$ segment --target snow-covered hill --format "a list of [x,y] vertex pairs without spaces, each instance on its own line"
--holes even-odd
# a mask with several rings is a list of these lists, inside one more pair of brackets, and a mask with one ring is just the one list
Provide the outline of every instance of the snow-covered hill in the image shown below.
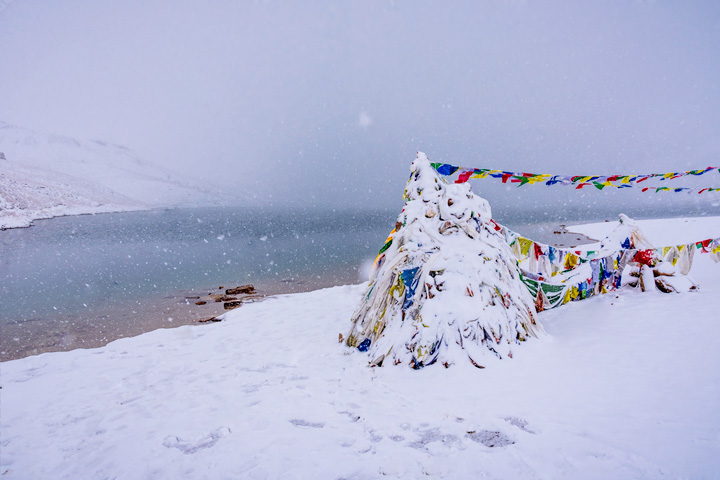
[[145,160],[128,148],[95,140],[85,141],[63,136],[42,133],[0,122],[0,229],[29,226],[34,219],[76,214],[134,210],[161,207],[207,205],[222,203],[221,195],[185,182],[170,172]]

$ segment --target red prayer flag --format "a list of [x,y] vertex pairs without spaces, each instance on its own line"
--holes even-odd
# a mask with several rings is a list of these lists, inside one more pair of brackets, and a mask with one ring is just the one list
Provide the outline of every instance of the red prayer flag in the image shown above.
[[470,177],[474,172],[472,170],[468,170],[461,173],[455,183],[464,183],[468,181]]

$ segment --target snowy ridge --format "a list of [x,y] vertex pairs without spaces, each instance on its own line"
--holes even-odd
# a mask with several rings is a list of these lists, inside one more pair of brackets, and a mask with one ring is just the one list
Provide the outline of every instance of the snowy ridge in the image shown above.
[[67,215],[125,211],[143,209],[148,206],[99,185],[53,171],[0,160],[4,168],[0,175],[0,229],[23,227],[29,226],[33,220]]
[[0,220],[0,228],[28,227],[34,219],[76,214],[134,210],[161,207],[204,205],[218,204],[224,200],[223,196],[181,181],[170,172],[143,159],[130,149],[100,141],[83,141],[68,137],[41,133],[0,122]]

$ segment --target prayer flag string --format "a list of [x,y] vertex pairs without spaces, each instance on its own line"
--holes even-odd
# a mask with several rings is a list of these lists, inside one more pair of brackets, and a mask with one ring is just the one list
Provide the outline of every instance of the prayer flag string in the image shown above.
[[720,192],[720,187],[693,188],[683,187],[655,186],[646,186],[643,182],[652,179],[662,181],[675,179],[687,176],[699,176],[712,171],[720,172],[720,167],[710,167],[682,172],[658,173],[635,175],[611,175],[607,176],[593,175],[564,175],[542,174],[462,167],[441,163],[431,163],[432,167],[441,175],[448,177],[457,174],[456,183],[464,183],[471,179],[477,179],[492,178],[499,179],[504,183],[516,184],[520,186],[528,184],[543,184],[547,186],[558,185],[566,185],[581,189],[585,187],[594,187],[602,191],[605,187],[620,188],[639,188],[644,192],[659,192],[663,191],[693,193]]
[[657,248],[637,248],[634,244],[631,236],[622,241],[619,248],[600,243],[592,244],[595,250],[588,250],[581,246],[577,249],[556,247],[531,240],[491,220],[492,227],[504,236],[517,260],[522,280],[538,300],[535,307],[539,310],[555,307],[568,302],[615,290],[620,287],[624,266],[629,262],[646,265],[652,265],[660,261],[668,262],[682,274],[686,275],[690,270],[695,252],[707,254],[716,262],[720,262],[720,238],[707,239],[686,244],[665,246]]

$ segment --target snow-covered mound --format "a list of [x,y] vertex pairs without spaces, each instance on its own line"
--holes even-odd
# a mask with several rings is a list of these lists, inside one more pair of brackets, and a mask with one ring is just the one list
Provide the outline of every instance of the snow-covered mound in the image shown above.
[[448,184],[441,180],[423,153],[419,153],[411,168],[412,173],[405,192],[407,202],[387,243],[381,252],[362,303],[352,318],[353,325],[347,339],[347,345],[369,352],[372,365],[404,364],[418,369],[437,362],[446,366],[467,361],[481,368],[493,359],[513,357],[512,347],[543,332],[535,318],[534,300],[520,278],[515,259],[505,238],[491,218],[491,211],[487,201],[473,194],[468,184]]
[[181,181],[170,172],[141,158],[128,148],[99,141],[83,141],[68,137],[46,134],[0,122],[0,228],[26,227],[35,219],[65,215],[188,205],[208,205],[218,203],[216,194]]

